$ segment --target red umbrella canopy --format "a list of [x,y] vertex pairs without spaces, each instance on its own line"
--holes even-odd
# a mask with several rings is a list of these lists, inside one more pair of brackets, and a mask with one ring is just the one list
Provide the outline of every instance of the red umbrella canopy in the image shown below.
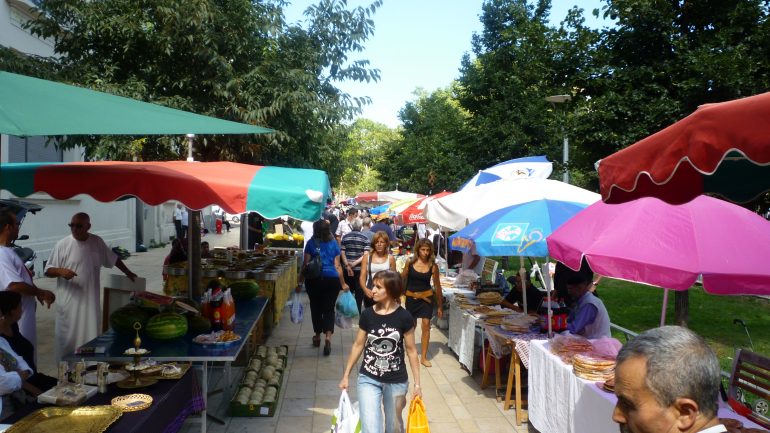
[[684,203],[704,193],[714,193],[735,202],[745,202],[770,189],[770,92],[754,96],[721,103],[702,105],[690,116],[636,143],[601,160],[598,165],[601,193],[604,201],[610,203],[620,203],[646,196],[657,197],[669,203]]
[[424,216],[423,211],[426,205],[431,201],[448,195],[453,193],[446,191],[442,191],[442,192],[426,197],[413,203],[403,210],[399,214],[404,224],[427,223],[427,221]]
[[286,215],[299,219],[313,221],[319,218],[330,190],[326,172],[318,170],[262,166],[225,162],[189,162],[183,161],[141,162],[101,161],[97,162],[4,164],[0,166],[0,187],[22,197],[37,192],[45,192],[58,199],[67,199],[78,194],[87,194],[99,201],[107,202],[126,197],[136,197],[148,204],[155,205],[172,200],[179,201],[191,209],[200,209],[213,204],[220,205],[227,213],[257,212],[267,218],[275,218]]

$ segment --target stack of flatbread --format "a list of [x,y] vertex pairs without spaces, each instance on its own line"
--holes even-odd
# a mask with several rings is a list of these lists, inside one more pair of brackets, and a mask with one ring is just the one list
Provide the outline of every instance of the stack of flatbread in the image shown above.
[[483,305],[496,305],[500,303],[503,299],[502,295],[496,292],[484,292],[477,295],[477,300]]
[[522,314],[515,314],[510,316],[506,317],[501,326],[504,330],[515,332],[524,333],[529,332],[531,326],[533,322],[538,320],[538,318],[533,316]]
[[614,393],[614,388],[615,382],[614,377],[602,383],[602,389],[610,393]]
[[614,378],[614,371],[616,362],[614,358],[600,355],[590,354],[575,354],[572,361],[574,374],[581,378],[592,381],[605,381]]
[[585,354],[593,352],[593,346],[589,340],[583,337],[570,335],[565,336],[561,335],[554,336],[551,346],[551,351],[555,354],[560,357],[565,364],[571,364],[574,356],[581,353]]

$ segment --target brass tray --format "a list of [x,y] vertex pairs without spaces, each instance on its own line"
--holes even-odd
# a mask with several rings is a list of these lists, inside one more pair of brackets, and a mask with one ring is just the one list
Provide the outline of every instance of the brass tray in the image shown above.
[[68,407],[48,407],[40,409],[28,415],[11,426],[6,433],[24,433],[28,432],[41,433],[102,433],[115,421],[122,415],[121,409],[111,406],[87,406],[78,408]]
[[131,412],[143,410],[151,406],[153,399],[150,395],[144,394],[130,394],[116,397],[111,400],[111,405],[119,408],[124,412]]

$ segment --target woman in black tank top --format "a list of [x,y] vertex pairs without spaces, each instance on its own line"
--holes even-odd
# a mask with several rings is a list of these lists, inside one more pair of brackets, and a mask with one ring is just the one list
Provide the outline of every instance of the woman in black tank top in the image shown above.
[[[430,321],[433,315],[434,302],[437,306],[437,314],[439,318],[443,317],[443,298],[438,271],[438,267],[435,262],[435,255],[432,243],[427,239],[421,239],[416,242],[414,250],[415,254],[407,263],[402,272],[402,277],[405,281],[406,297],[406,309],[412,314],[414,318],[419,320],[422,333],[421,338],[421,363],[429,368],[432,364],[427,359],[427,354],[430,338]],[[431,278],[435,291],[431,289]]]

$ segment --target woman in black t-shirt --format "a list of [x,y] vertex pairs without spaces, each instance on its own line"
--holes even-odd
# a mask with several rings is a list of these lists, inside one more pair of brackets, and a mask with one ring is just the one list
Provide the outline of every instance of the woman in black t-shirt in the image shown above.
[[[375,304],[362,312],[359,321],[359,329],[339,387],[343,390],[347,390],[349,374],[363,353],[363,360],[358,376],[357,389],[362,433],[399,433],[404,431],[402,413],[406,405],[406,395],[408,388],[408,377],[405,364],[405,353],[409,358],[409,363],[414,383],[413,396],[421,396],[419,369],[417,354],[414,337],[415,321],[411,314],[400,306],[399,302],[403,289],[400,274],[386,269],[375,274],[372,292]],[[383,411],[385,417],[383,430]]]

